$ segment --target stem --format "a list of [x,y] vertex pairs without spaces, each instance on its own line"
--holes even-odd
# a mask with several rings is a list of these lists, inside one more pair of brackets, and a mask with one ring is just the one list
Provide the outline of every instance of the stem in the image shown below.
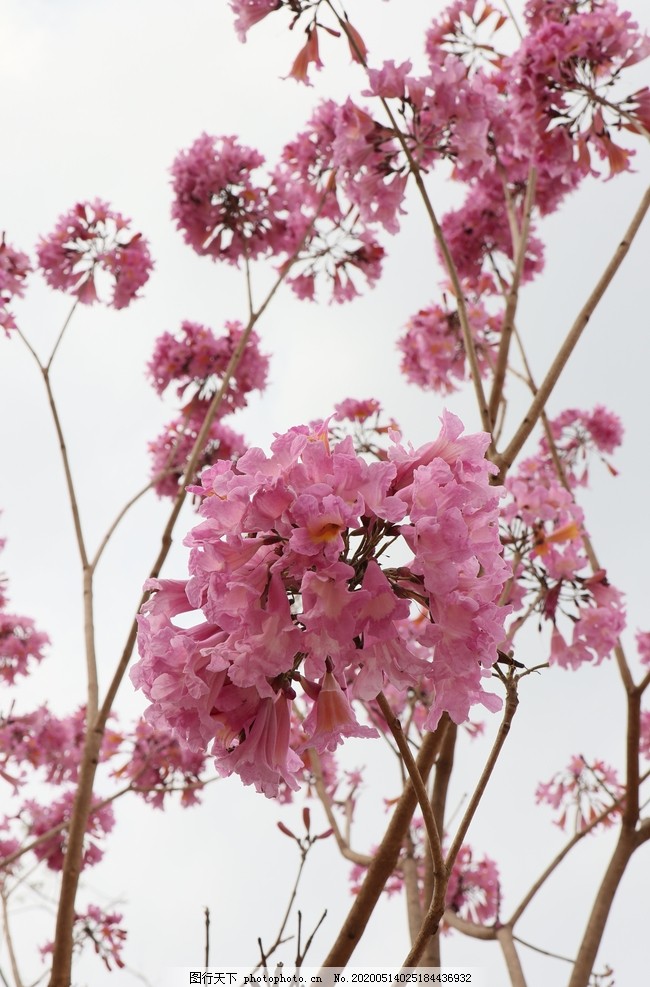
[[495,740],[477,785],[473,792],[461,823],[449,849],[446,860],[446,867],[450,873],[489,780],[509,732],[518,705],[517,684],[517,678],[512,674],[506,681],[506,699],[503,717]]
[[495,458],[500,468],[500,476],[495,482],[501,483],[539,418],[569,358],[589,320],[627,254],[633,241],[650,206],[650,186],[646,191],[622,240],[617,247],[611,260],[584,305],[567,335],[519,427],[506,450]]
[[[383,838],[368,869],[362,885],[348,914],[342,925],[335,943],[324,961],[323,968],[342,967],[346,965],[363,934],[385,884],[397,864],[402,845],[417,803],[417,798],[413,784],[409,778],[396,806]],[[425,735],[416,762],[417,770],[421,778],[426,781],[443,738],[447,725],[446,716],[434,732]]]
[[434,869],[434,880],[436,884],[440,881],[444,881],[446,876],[439,831],[433,813],[425,785],[402,729],[400,720],[393,712],[383,692],[377,695],[377,702],[385,719],[386,723],[394,737],[411,781],[414,787],[423,817]]
[[[517,242],[513,242],[513,251],[515,259],[515,265],[510,290],[508,291],[501,336],[490,399],[489,412],[491,421],[496,422],[498,409],[502,398],[508,361],[509,348],[514,327],[514,320],[517,308],[521,280],[525,259],[536,187],[537,172],[535,167],[531,167],[529,174],[523,209],[523,218],[521,230],[518,234]],[[505,192],[509,195],[506,185]]]
[[615,895],[628,863],[637,845],[634,832],[626,827],[622,830],[597,894],[569,982],[567,987],[587,987],[590,979],[605,928],[612,906]]
[[[444,833],[444,821],[449,782],[453,768],[455,751],[458,729],[456,723],[450,722],[441,747],[440,754],[437,760],[431,800],[431,804],[438,831]],[[440,935],[438,931],[430,938],[422,958],[422,966],[440,967],[441,963]],[[424,887],[424,900],[429,906],[433,899],[435,886],[432,859],[429,855],[425,862]]]
[[15,987],[24,987],[24,985],[19,971],[9,924],[9,919],[6,894],[3,890],[0,895],[2,902],[3,923],[5,932],[5,938],[12,973],[15,983]]
[[331,801],[324,784],[320,759],[315,749],[311,748],[308,752],[315,780],[316,792],[323,806],[329,825],[332,830],[339,850],[343,857],[354,863],[367,867],[372,862],[372,857],[352,850],[348,841],[341,832],[338,822],[334,814]]
[[512,987],[527,987],[526,981],[520,959],[517,952],[511,927],[507,926],[502,926],[496,932],[496,937],[499,942],[510,979]]
[[74,302],[57,338],[49,359],[47,363],[43,369],[46,374],[48,374],[55,356],[66,330],[79,303],[79,298],[77,297]]

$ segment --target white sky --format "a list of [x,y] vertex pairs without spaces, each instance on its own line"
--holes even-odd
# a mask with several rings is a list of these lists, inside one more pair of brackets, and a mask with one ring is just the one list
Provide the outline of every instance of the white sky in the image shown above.
[[[0,79],[5,96],[0,114],[0,224],[9,242],[27,251],[75,201],[100,196],[133,220],[150,240],[157,267],[140,301],[121,314],[86,308],[78,314],[52,374],[80,494],[85,532],[93,546],[123,502],[147,477],[146,443],[171,415],[144,381],[143,368],[157,335],[189,318],[218,328],[228,319],[245,318],[244,282],[238,273],[194,256],[171,226],[168,168],[176,153],[202,132],[237,135],[272,158],[308,117],[317,98],[363,88],[360,72],[333,43],[323,50],[328,64],[312,90],[284,80],[299,42],[280,14],[253,28],[244,47],[235,38],[230,10],[224,0],[93,0],[0,0]],[[201,963],[203,906],[212,908],[213,964],[256,962],[256,938],[272,941],[297,865],[289,841],[274,828],[277,818],[299,827],[301,802],[285,810],[229,779],[210,788],[200,809],[159,813],[135,803],[121,805],[106,862],[84,875],[85,901],[120,902],[129,932],[126,963],[156,985],[166,967]],[[442,400],[409,387],[401,378],[394,342],[409,315],[436,297],[437,271],[425,220],[415,207],[390,250],[384,281],[366,298],[343,308],[300,304],[286,291],[275,301],[258,329],[272,358],[269,388],[231,424],[255,444],[267,445],[273,432],[328,414],[341,398],[377,396],[416,445],[436,434]],[[9,538],[1,563],[9,575],[13,608],[32,615],[53,640],[52,654],[22,693],[25,708],[46,700],[61,714],[83,701],[79,577],[62,475],[40,381],[17,339],[0,341],[1,535]],[[611,578],[628,596],[630,629],[650,629],[647,568],[648,274],[650,236],[646,227],[597,313],[552,401],[551,412],[603,402],[622,415],[627,431],[617,480],[593,467],[601,489],[585,498],[589,525]],[[556,672],[526,682],[512,738],[470,837],[477,851],[497,858],[504,878],[505,912],[511,908],[562,842],[544,810],[533,810],[533,789],[578,752],[622,763],[622,690],[609,664],[574,675]],[[541,229],[547,242],[547,274],[523,294],[520,319],[538,379],[629,221],[647,181],[649,154],[639,151],[636,174],[605,184],[591,183]],[[153,497],[135,509],[108,553],[98,578],[98,628],[104,685],[122,645],[144,575],[153,559],[166,507]],[[571,955],[612,839],[590,840],[519,929],[522,937],[550,950]],[[616,968],[617,983],[633,983],[647,964],[647,930],[639,902],[647,898],[648,847],[634,861],[620,891],[600,958]],[[351,0],[348,12],[369,46],[372,59],[419,57],[421,31],[441,3]],[[308,961],[316,966],[328,950],[349,903],[347,865],[326,842],[314,850],[300,902],[308,929],[329,909]],[[369,765],[354,847],[364,851],[379,837],[384,820],[381,798],[398,793],[373,745],[350,744],[349,765]],[[405,952],[405,921],[400,901],[383,903],[353,961],[359,965],[398,965]],[[46,352],[68,310],[68,302],[37,284],[16,312],[36,348]],[[39,973],[35,947],[51,935],[48,911],[24,907],[16,918],[26,980]],[[492,987],[503,982],[498,949],[451,936],[445,944],[446,962],[486,966]],[[78,967],[77,984],[142,984],[134,972],[108,974],[92,954]],[[532,983],[563,981],[565,967],[522,951]],[[164,575],[184,574],[183,535],[192,521],[186,513]],[[454,806],[471,788],[478,766],[465,758],[449,803]],[[434,176],[434,199],[440,213],[459,200],[460,190]],[[479,427],[470,394],[447,401],[472,430]],[[126,682],[118,704],[125,717],[143,707]],[[543,655],[531,635],[531,663]],[[642,19],[644,0],[627,5]],[[647,81],[647,68],[639,67],[637,87]],[[511,428],[521,401],[511,401]]]

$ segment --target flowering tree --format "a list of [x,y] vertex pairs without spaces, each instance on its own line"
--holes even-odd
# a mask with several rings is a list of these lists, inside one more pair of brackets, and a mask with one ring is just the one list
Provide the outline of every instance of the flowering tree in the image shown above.
[[[638,630],[634,648],[624,648],[624,600],[596,553],[579,499],[600,459],[609,474],[623,433],[619,417],[604,406],[550,410],[556,384],[629,249],[650,205],[647,191],[546,371],[534,371],[520,312],[520,292],[544,273],[541,220],[559,211],[584,180],[625,174],[650,128],[650,91],[627,84],[629,72],[650,53],[648,37],[609,0],[527,0],[520,16],[481,0],[456,0],[421,37],[424,62],[371,61],[363,24],[328,0],[232,0],[236,32],[244,42],[282,17],[302,42],[287,73],[299,83],[312,84],[326,40],[335,60],[342,49],[358,67],[361,95],[319,102],[302,130],[282,147],[275,164],[234,136],[202,133],[172,161],[172,219],[186,243],[202,258],[227,262],[243,276],[248,310],[218,329],[187,319],[158,337],[145,371],[156,394],[175,401],[174,416],[149,446],[151,475],[91,548],[52,378],[73,313],[86,304],[125,309],[140,296],[153,268],[148,241],[101,199],[78,202],[28,256],[7,231],[0,247],[0,320],[11,345],[24,345],[42,380],[59,447],[82,577],[86,695],[62,718],[45,705],[26,710],[9,695],[0,726],[0,774],[12,802],[0,829],[6,942],[14,982],[24,984],[10,929],[12,898],[36,864],[60,873],[55,930],[41,949],[52,987],[68,987],[76,950],[90,943],[109,969],[123,966],[126,933],[119,913],[80,899],[80,875],[104,854],[116,800],[136,796],[160,809],[177,790],[184,805],[194,804],[208,781],[233,775],[268,799],[319,803],[327,823],[314,837],[307,807],[304,838],[282,821],[279,828],[305,853],[325,837],[352,865],[354,902],[320,959],[327,968],[348,964],[383,893],[401,895],[407,908],[409,940],[394,961],[405,966],[441,965],[443,931],[498,942],[511,984],[527,983],[518,932],[522,917],[572,850],[591,834],[609,828],[617,836],[570,960],[569,987],[608,982],[597,955],[616,893],[630,861],[650,837],[642,791],[650,747],[650,714],[642,705],[650,679],[650,632]],[[300,300],[348,303],[380,280],[389,243],[412,208],[422,209],[444,273],[438,295],[406,318],[398,346],[402,373],[414,386],[448,397],[467,384],[475,401],[475,424],[443,410],[439,427],[416,448],[375,400],[354,395],[276,433],[267,449],[252,446],[225,421],[265,387],[271,363],[261,319],[285,283]],[[513,909],[496,861],[474,843],[474,819],[519,719],[520,694],[534,676],[562,677],[613,661],[627,701],[624,754],[617,767],[579,751],[535,792],[572,835]],[[150,489],[171,507],[124,646],[101,684],[95,612],[98,567],[128,513]],[[364,776],[344,763],[349,738],[376,743],[381,735],[396,759],[400,786],[378,846],[359,852],[350,835]],[[12,690],[43,660],[49,641],[30,618],[14,615],[1,595],[0,673]],[[62,328],[41,357],[20,317],[20,301],[34,272],[73,301]],[[494,738],[458,821],[448,800],[454,760],[463,740],[493,725]],[[184,569],[160,577],[185,502],[195,512],[181,535],[190,552]],[[465,192],[463,202],[439,218],[430,187],[441,168]],[[129,680],[148,702],[144,718],[127,727],[117,715],[116,698]],[[283,944],[284,923],[273,948],[262,949],[262,963]],[[517,384],[531,395],[520,413]]]

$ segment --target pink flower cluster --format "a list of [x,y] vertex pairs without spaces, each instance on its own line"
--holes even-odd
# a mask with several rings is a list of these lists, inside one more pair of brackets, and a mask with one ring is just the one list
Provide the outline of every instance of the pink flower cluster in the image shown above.
[[15,318],[8,307],[14,297],[23,297],[26,279],[32,268],[27,255],[7,244],[3,233],[0,242],[0,325],[8,336],[9,331],[16,328]]
[[[532,604],[552,625],[550,661],[573,669],[588,661],[601,661],[611,653],[625,626],[625,612],[622,594],[608,582],[605,570],[583,575],[588,563],[583,544],[584,521],[583,512],[576,502],[571,488],[586,481],[588,456],[591,452],[611,451],[620,440],[622,432],[618,417],[599,406],[591,413],[569,410],[549,423],[556,453],[562,465],[569,489],[558,478],[548,441],[543,438],[537,455],[524,461],[506,482],[509,498],[502,512],[504,529],[502,537],[508,557],[513,560],[515,581],[509,599],[517,609]],[[563,619],[572,629],[569,643],[559,626]]]
[[[195,322],[183,321],[180,328],[180,337],[166,331],[157,339],[151,359],[147,365],[148,376],[157,393],[161,396],[171,384],[176,384],[178,397],[199,396],[206,399],[218,390],[229,363],[243,335],[244,328],[239,321],[226,322],[224,335],[217,337],[211,329]],[[270,359],[259,350],[259,336],[253,331],[247,341],[243,356],[228,386],[223,404],[227,411],[245,407],[247,394],[254,390],[264,390]]]
[[[147,368],[149,377],[157,393],[161,395],[174,383],[179,397],[187,402],[177,417],[167,424],[161,434],[149,444],[154,488],[159,496],[176,497],[191,453],[204,421],[212,397],[220,388],[229,364],[241,340],[245,328],[238,322],[227,322],[224,336],[218,337],[208,327],[185,320],[181,325],[180,337],[167,332],[157,339],[153,354]],[[252,390],[261,390],[265,387],[269,360],[259,349],[259,337],[253,331],[249,337],[242,357],[227,387],[198,462],[195,479],[205,467],[214,463],[217,459],[236,460],[245,450],[244,439],[220,421],[227,414],[247,405],[248,395]]]
[[[33,847],[32,851],[37,860],[44,861],[49,869],[57,871],[62,869],[67,842],[67,824],[71,816],[75,793],[71,790],[45,806],[31,799],[25,801],[21,810],[20,817],[30,841],[41,837],[62,824],[66,825]],[[83,867],[92,866],[101,860],[104,853],[102,842],[114,825],[114,814],[111,806],[97,802],[91,812],[84,839]]]
[[570,817],[574,831],[580,833],[610,807],[611,811],[607,813],[598,825],[610,826],[621,809],[620,799],[624,793],[624,788],[618,779],[616,771],[601,760],[597,760],[590,764],[581,756],[573,756],[565,770],[556,774],[549,782],[539,784],[536,790],[536,802],[549,804],[554,810],[561,810],[554,823],[564,830]]
[[[379,278],[384,251],[370,229],[378,223],[393,231],[397,228],[394,216],[403,195],[404,181],[385,168],[385,152],[374,150],[385,131],[350,101],[338,108],[331,100],[320,105],[302,133],[284,147],[278,165],[266,176],[258,173],[265,160],[260,153],[239,144],[233,137],[212,137],[204,134],[178,155],[172,167],[174,198],[172,214],[187,243],[200,254],[235,264],[264,256],[274,256],[284,274],[292,266],[288,282],[300,298],[313,299],[317,278],[330,283],[332,299],[341,303],[358,295],[354,272],[361,273],[370,285]],[[382,163],[383,171],[371,165]]]
[[[80,913],[75,913],[73,932],[73,949],[80,951],[90,940],[93,945],[95,952],[102,960],[108,970],[112,970],[112,963],[119,969],[124,968],[122,953],[127,935],[126,930],[121,927],[122,915],[118,913],[107,912],[96,905],[89,905],[85,911]],[[51,942],[40,948],[41,957],[45,957],[53,952],[53,944]]]
[[[463,919],[478,924],[486,925],[497,920],[501,896],[500,880],[497,864],[487,856],[477,859],[471,847],[463,843],[451,871],[446,896],[446,907]],[[416,816],[411,827],[411,839],[417,866],[419,890],[423,900],[424,866],[424,829],[421,817]],[[400,862],[384,887],[384,891],[388,896],[404,891],[404,878]],[[355,864],[350,871],[351,893],[358,894],[367,869],[363,865]],[[443,920],[441,931],[449,931]]]
[[17,676],[27,675],[35,662],[40,662],[44,656],[44,651],[50,640],[46,634],[35,629],[34,621],[27,617],[14,615],[4,612],[0,612],[0,678],[10,685],[14,683]]
[[130,222],[98,198],[90,202],[79,202],[71,211],[59,217],[56,227],[50,235],[41,239],[36,250],[39,265],[48,284],[53,288],[76,296],[83,304],[91,304],[98,300],[96,278],[101,271],[111,284],[110,299],[105,297],[105,303],[117,309],[125,308],[138,294],[139,289],[146,283],[153,268],[148,246],[141,233],[130,232]]
[[131,780],[135,791],[143,797],[145,801],[157,808],[163,808],[165,796],[175,790],[181,789],[181,802],[184,807],[199,803],[199,792],[204,783],[201,777],[205,767],[205,755],[182,748],[170,734],[153,728],[148,722],[141,720],[136,725],[133,734],[126,738],[129,749],[128,761],[113,771],[114,778]]
[[[179,485],[184,476],[191,453],[207,413],[209,402],[196,399],[192,401],[185,411],[167,424],[159,436],[147,445],[152,460],[151,473],[154,489],[159,497],[177,497],[179,490]],[[235,461],[244,453],[246,446],[245,439],[216,418],[211,424],[208,437],[196,468],[195,483],[204,468],[214,463],[217,459]]]
[[[405,333],[397,344],[402,354],[401,370],[408,380],[427,390],[432,390],[445,395],[458,389],[458,382],[465,381],[467,374],[465,349],[458,311],[438,304],[432,304],[416,313],[408,322]],[[489,314],[484,304],[479,300],[465,304],[473,337],[480,370],[483,376],[487,375],[496,358],[496,347],[501,329],[501,317]]]
[[[189,581],[155,581],[148,587],[155,591],[139,618],[140,661],[132,668],[132,680],[151,702],[146,716],[154,725],[168,728],[193,751],[211,750],[221,775],[235,773],[268,796],[277,796],[281,782],[296,791],[305,764],[299,755],[313,746],[318,752],[334,750],[346,736],[373,736],[375,731],[358,723],[350,700],[371,700],[388,684],[406,687],[425,679],[434,697],[426,725],[431,730],[445,709],[458,723],[466,719],[471,706],[479,701],[494,711],[501,701],[481,686],[496,658],[507,610],[497,603],[507,573],[496,528],[499,492],[488,484],[492,468],[485,459],[486,435],[462,436],[462,423],[445,413],[440,438],[414,451],[394,441],[386,462],[367,463],[355,453],[350,437],[330,447],[326,422],[297,427],[275,438],[270,457],[253,447],[233,465],[221,461],[203,473],[200,488],[202,521],[185,540],[191,549]],[[414,600],[428,611],[423,637],[429,659],[413,652],[401,629]],[[300,725],[301,741],[292,740],[292,703],[300,693],[309,711]],[[387,565],[384,555],[399,538],[404,564]],[[172,618],[196,610],[199,621],[189,628],[177,625]]]
[[[86,712],[83,706],[67,717],[57,717],[44,705],[33,711],[25,714],[11,714],[0,721],[0,765],[7,781],[7,771],[19,770],[20,776],[13,782],[20,783],[26,780],[26,769],[36,770],[43,769],[43,779],[50,784],[60,785],[66,782],[76,782],[85,737],[86,723]],[[123,739],[122,735],[109,728],[105,733],[100,756],[102,761],[109,760],[117,751]]]

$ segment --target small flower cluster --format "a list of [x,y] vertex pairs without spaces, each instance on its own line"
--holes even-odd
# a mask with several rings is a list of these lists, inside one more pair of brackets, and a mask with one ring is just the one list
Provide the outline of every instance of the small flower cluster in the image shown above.
[[[376,731],[357,722],[350,700],[371,700],[389,683],[405,689],[425,679],[433,697],[426,724],[432,730],[445,710],[459,723],[465,720],[473,703],[481,702],[494,711],[501,701],[481,687],[496,658],[507,610],[497,603],[507,572],[495,526],[499,492],[488,484],[492,468],[485,458],[487,435],[462,436],[462,425],[453,415],[445,414],[440,438],[415,451],[394,440],[386,461],[369,464],[356,454],[350,437],[330,447],[326,422],[297,427],[276,438],[268,457],[259,449],[250,449],[235,466],[221,461],[204,472],[194,492],[203,498],[199,511],[204,520],[186,538],[191,549],[189,581],[153,581],[148,588],[155,591],[139,618],[140,660],[131,671],[133,682],[149,699],[148,721],[168,729],[193,751],[211,750],[221,775],[235,773],[268,796],[277,796],[281,783],[296,791],[305,765],[300,755],[312,746],[317,752],[332,751],[348,736],[371,736]],[[415,653],[401,631],[413,600],[421,604],[428,617],[422,636],[428,658]],[[398,539],[410,562],[382,569],[378,561]],[[309,710],[300,724],[301,742],[292,734],[292,704],[299,694]],[[172,618],[195,610],[200,620],[189,628],[176,625]]]
[[[484,925],[494,922],[497,918],[501,899],[501,889],[497,863],[487,856],[478,859],[469,845],[463,843],[452,869],[446,893],[446,908],[465,920]],[[409,850],[416,862],[419,889],[422,905],[426,907],[424,900],[424,880],[425,834],[421,817],[417,816],[413,819],[410,834],[411,846]],[[401,860],[386,884],[383,891],[389,896],[404,892],[404,875]],[[359,892],[367,867],[356,863],[350,870],[351,893],[355,894]],[[450,931],[443,918],[441,925],[442,932]]]
[[[87,944],[88,940],[92,941],[95,952],[102,960],[109,971],[113,968],[112,963],[119,969],[123,969],[125,965],[122,958],[122,952],[127,936],[127,931],[120,926],[123,918],[120,913],[108,912],[96,905],[89,905],[85,912],[75,913],[73,932],[73,950],[80,951]],[[40,953],[43,958],[52,953],[54,944],[50,942],[40,948]]]
[[[465,348],[458,311],[438,304],[432,304],[413,315],[407,323],[405,335],[397,342],[402,354],[401,370],[408,380],[426,390],[432,390],[445,395],[457,390],[460,383],[467,377]],[[501,317],[489,314],[485,306],[480,300],[466,304],[467,317],[473,334],[475,349],[482,377],[487,375],[496,358],[496,347],[501,329]]]
[[[571,490],[587,480],[587,454],[612,451],[621,439],[622,431],[618,418],[599,405],[592,413],[571,409],[549,423],[553,444],[552,450],[546,437],[542,440],[537,455],[524,461],[505,483],[509,498],[502,512],[503,529],[502,540],[513,567],[514,580],[509,598],[517,610],[531,603],[552,625],[550,661],[572,670],[589,661],[600,662],[611,653],[625,625],[625,614],[622,594],[609,583],[604,569],[586,575],[587,559],[583,542],[584,518]],[[569,620],[572,630],[570,644],[558,626],[561,615]],[[559,460],[563,475],[560,481],[554,456]]]
[[[67,827],[71,817],[75,794],[71,789],[57,799],[44,805],[32,799],[25,800],[20,813],[20,820],[25,828],[28,840],[39,840],[32,848],[32,852],[38,861],[43,861],[49,869],[57,871],[62,870],[67,844]],[[103,840],[112,829],[115,821],[112,807],[95,800],[89,818],[84,838],[84,848],[82,862],[83,867],[93,866],[101,860],[104,854]]]
[[616,771],[601,760],[597,760],[590,764],[581,756],[573,756],[564,772],[559,772],[548,782],[539,784],[536,790],[536,802],[548,804],[555,810],[561,810],[554,823],[564,830],[570,817],[573,821],[574,832],[581,832],[587,827],[591,825],[602,815],[602,819],[597,825],[610,826],[621,809],[621,798],[624,793],[624,787],[618,779]]
[[153,268],[148,246],[141,233],[130,232],[130,222],[98,198],[90,202],[79,202],[73,209],[59,217],[56,227],[47,237],[41,238],[36,250],[39,266],[48,284],[53,288],[76,296],[83,304],[92,304],[98,300],[96,280],[99,271],[107,275],[111,285],[110,299],[104,299],[105,303],[117,309],[125,308],[138,294],[139,289],[146,283]]
[[7,244],[3,232],[0,244],[0,325],[8,336],[9,331],[16,328],[15,318],[8,307],[14,297],[22,297],[25,289],[25,280],[32,269],[28,256],[24,253]]
[[[213,395],[219,391],[232,358],[241,342],[244,328],[239,322],[227,322],[225,335],[218,337],[208,327],[187,321],[181,323],[180,337],[166,331],[157,339],[152,357],[147,366],[149,379],[160,396],[174,383],[178,397],[186,401],[179,415],[167,424],[160,435],[149,444],[154,488],[159,496],[176,497],[191,454],[204,422]],[[235,461],[246,449],[244,438],[222,423],[224,415],[246,406],[250,392],[265,388],[269,359],[259,350],[259,337],[253,331],[249,336],[242,357],[229,381],[216,416],[212,422],[197,464],[195,478],[206,467],[218,460]]]
[[[45,649],[49,642],[48,636],[35,628],[34,621],[29,617],[7,613],[6,608],[8,602],[6,590],[7,580],[0,577],[0,681],[13,686],[17,677],[29,674],[34,664],[40,662],[44,656]],[[0,551],[4,546],[4,540],[0,538]]]
[[145,801],[157,808],[163,808],[166,795],[177,789],[181,791],[181,803],[185,807],[199,803],[199,792],[204,783],[201,776],[205,768],[205,758],[202,754],[182,748],[172,736],[155,729],[145,721],[141,720],[136,725],[132,735],[127,738],[128,759],[123,766],[113,771],[114,778],[131,780],[134,790],[143,797]]

